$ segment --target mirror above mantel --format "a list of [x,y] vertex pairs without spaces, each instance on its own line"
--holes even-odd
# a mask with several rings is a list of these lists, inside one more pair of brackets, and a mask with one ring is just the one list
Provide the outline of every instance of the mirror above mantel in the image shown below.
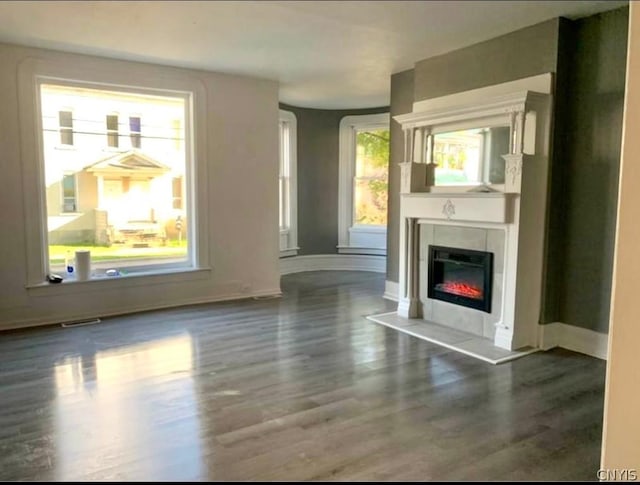
[[488,191],[519,192],[521,185],[519,178],[522,172],[522,164],[525,155],[534,156],[541,151],[540,143],[546,143],[546,136],[539,128],[536,113],[548,110],[549,95],[531,91],[521,91],[482,100],[469,105],[453,105],[432,110],[415,111],[411,113],[393,117],[403,126],[405,146],[401,180],[401,193],[422,192],[441,192]]

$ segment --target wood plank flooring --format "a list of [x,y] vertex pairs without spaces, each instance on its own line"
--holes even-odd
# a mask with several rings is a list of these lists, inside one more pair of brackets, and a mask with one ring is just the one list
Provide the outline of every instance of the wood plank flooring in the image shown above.
[[73,328],[51,327],[0,334],[0,480],[423,480],[595,480],[599,463],[605,362],[565,350],[540,352],[497,367],[365,320],[364,316],[392,310],[395,305],[382,299],[384,276],[365,272],[315,272],[284,276],[283,298],[200,305],[107,319],[96,325]]

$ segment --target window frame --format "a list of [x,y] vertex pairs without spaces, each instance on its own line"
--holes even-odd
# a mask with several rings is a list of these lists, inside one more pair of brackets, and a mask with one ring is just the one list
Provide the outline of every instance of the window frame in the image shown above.
[[339,232],[339,243],[337,247],[339,253],[354,254],[365,254],[386,256],[386,242],[387,226],[355,224],[354,187],[356,168],[356,136],[358,131],[383,129],[390,130],[390,112],[374,114],[345,116],[341,119],[339,131],[339,209],[338,220]]
[[[208,246],[209,222],[205,215],[208,209],[206,147],[207,120],[206,111],[206,88],[196,76],[186,74],[151,78],[142,70],[107,67],[102,63],[91,60],[73,62],[63,59],[29,58],[23,62],[18,71],[18,105],[22,114],[20,122],[25,217],[26,233],[26,287],[34,289],[44,287],[51,291],[51,286],[46,284],[46,276],[49,272],[46,193],[44,178],[44,158],[40,90],[41,84],[59,84],[134,93],[176,97],[184,96],[186,109],[185,134],[191,145],[186,152],[186,202],[192,223],[188,225],[188,259],[185,265],[146,265],[140,268],[132,268],[126,279],[134,278],[133,286],[145,286],[146,278],[183,272],[185,280],[199,278],[200,271],[210,271],[210,251]],[[73,285],[104,284],[114,278],[94,278],[87,281],[73,282]],[[32,196],[35,188],[37,195]]]
[[[279,215],[285,220],[285,225],[279,228],[280,239],[279,243],[280,251],[280,257],[293,256],[297,255],[299,249],[297,239],[297,118],[293,112],[281,109],[279,111],[278,134],[280,149],[278,187],[282,184],[283,179],[288,178],[287,185],[288,190],[285,198],[288,202],[287,207],[282,207],[280,194],[278,200]],[[286,128],[286,140],[284,140],[283,134],[280,128],[283,124]],[[288,168],[286,162],[288,157]],[[283,176],[283,167],[285,172]],[[288,171],[288,177],[285,176]]]

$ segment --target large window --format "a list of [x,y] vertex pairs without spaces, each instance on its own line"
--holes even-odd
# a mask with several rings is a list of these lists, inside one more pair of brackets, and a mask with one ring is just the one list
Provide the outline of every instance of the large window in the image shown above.
[[340,125],[340,173],[339,196],[339,252],[381,255],[386,255],[387,198],[388,194],[389,135],[389,115],[385,114],[350,116],[343,118]]
[[291,256],[297,254],[297,195],[296,172],[296,118],[292,112],[280,110],[279,131],[280,156],[279,169],[279,215],[280,237],[280,256]]
[[[189,114],[188,95],[161,95],[141,90],[133,92],[94,85],[64,84],[43,81],[40,85],[40,99],[45,193],[46,197],[46,231],[48,242],[48,264],[51,271],[65,273],[64,261],[81,249],[90,249],[94,275],[133,273],[153,269],[189,266],[192,260],[189,248],[189,189],[185,182],[189,169],[189,140],[184,131]],[[129,122],[130,150],[119,139],[119,115]],[[141,119],[153,120],[145,125],[145,144],[140,143]],[[67,145],[74,144],[74,150],[57,150],[60,141]],[[118,147],[118,151],[108,150]]]

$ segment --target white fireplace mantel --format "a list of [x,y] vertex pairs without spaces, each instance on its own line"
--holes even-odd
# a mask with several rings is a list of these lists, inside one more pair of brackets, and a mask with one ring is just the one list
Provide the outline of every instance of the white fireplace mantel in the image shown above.
[[513,200],[516,195],[502,192],[489,193],[410,193],[401,195],[404,217],[425,218],[434,220],[459,221],[473,221],[505,224],[510,221],[512,214]]
[[[530,84],[537,92],[529,91],[526,80],[485,88],[422,103],[411,113],[394,117],[401,124],[405,134],[405,159],[401,166],[399,315],[406,318],[423,318],[423,304],[420,298],[420,268],[420,224],[500,229],[500,234],[504,234],[504,260],[499,261],[501,272],[501,302],[493,340],[495,346],[510,350],[537,346],[542,296],[542,283],[550,133],[551,75],[533,77]],[[505,184],[481,192],[478,187],[470,188],[435,186],[434,165],[428,158],[432,134],[462,127],[482,126],[488,120],[510,126],[510,153],[505,153]],[[433,321],[444,326],[448,322]]]

